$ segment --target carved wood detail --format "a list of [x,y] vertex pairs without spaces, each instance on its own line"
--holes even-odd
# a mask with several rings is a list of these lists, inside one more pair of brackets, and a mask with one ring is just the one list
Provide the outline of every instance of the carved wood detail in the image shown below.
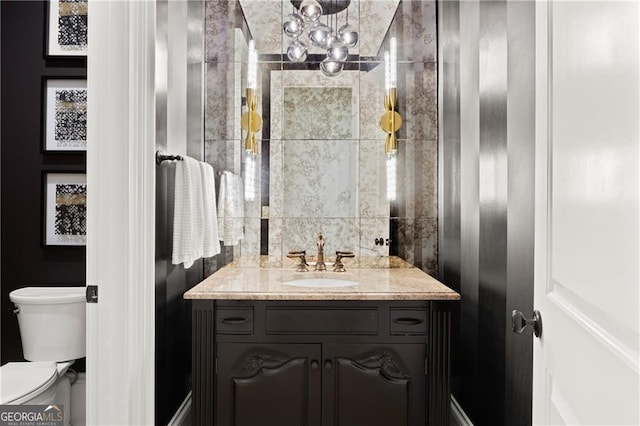
[[246,378],[253,377],[259,374],[262,369],[276,369],[281,367],[290,362],[298,360],[301,358],[293,359],[283,354],[275,352],[262,352],[252,354],[245,358],[244,362],[238,373],[235,377],[238,378]]
[[373,370],[379,370],[381,376],[389,381],[406,380],[410,378],[410,376],[406,371],[406,369],[397,362],[392,355],[385,351],[377,354],[372,354],[356,359],[352,360],[344,358],[338,358],[339,362],[345,361],[353,364],[359,368]]

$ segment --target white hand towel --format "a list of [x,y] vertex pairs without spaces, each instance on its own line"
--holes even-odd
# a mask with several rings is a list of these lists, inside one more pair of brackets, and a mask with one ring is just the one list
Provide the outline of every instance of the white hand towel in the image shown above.
[[241,177],[225,170],[221,178],[220,189],[218,200],[218,227],[221,241],[227,246],[236,245],[243,237],[243,219],[244,215],[243,194],[243,186]]
[[200,162],[202,177],[203,221],[203,257],[210,257],[219,254],[221,250],[220,247],[217,218],[217,212],[215,188],[214,175],[214,170],[208,163]]
[[204,219],[203,215],[202,174],[199,162],[192,158],[184,156],[183,161],[176,162],[174,208],[174,220],[172,264],[184,263],[184,268],[190,268],[196,260],[203,256],[203,227]]

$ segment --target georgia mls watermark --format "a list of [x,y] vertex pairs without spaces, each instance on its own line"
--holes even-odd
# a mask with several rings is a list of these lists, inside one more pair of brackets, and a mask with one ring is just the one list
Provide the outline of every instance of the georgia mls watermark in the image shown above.
[[0,426],[63,426],[64,421],[63,405],[60,404],[56,405],[0,405]]

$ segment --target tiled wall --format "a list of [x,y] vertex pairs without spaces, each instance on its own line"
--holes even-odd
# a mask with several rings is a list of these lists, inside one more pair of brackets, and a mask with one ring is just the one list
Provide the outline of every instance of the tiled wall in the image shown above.
[[[322,231],[326,237],[325,254],[339,249],[356,251],[356,264],[363,260],[384,265],[389,254],[395,254],[435,275],[437,270],[437,102],[435,5],[433,1],[352,0],[350,22],[363,34],[377,34],[376,46],[372,46],[373,38],[362,38],[359,45],[360,56],[335,78],[327,78],[317,70],[317,63],[308,65],[305,69],[292,69],[275,54],[285,52],[288,40],[281,33],[281,26],[256,40],[260,58],[259,91],[269,90],[268,96],[259,94],[259,111],[265,119],[265,125],[258,136],[265,139],[264,147],[268,147],[268,168],[261,169],[258,185],[263,184],[263,199],[245,204],[245,239],[233,251],[233,256],[247,266],[267,265],[288,267],[293,262],[285,257],[288,250],[303,250],[315,254],[317,233]],[[242,78],[246,55],[236,48],[244,34],[258,35],[247,23],[270,21],[264,17],[244,19],[243,14],[261,12],[280,17],[290,12],[291,4],[285,0],[275,12],[269,8],[278,2],[243,0],[207,0],[207,81],[206,158],[216,168],[242,173],[242,134],[239,124],[243,91]],[[392,34],[398,38],[398,109],[405,123],[398,133],[400,140],[398,163],[398,200],[392,203],[386,200],[385,135],[378,125],[384,109],[384,69],[381,59]],[[268,219],[268,257],[260,256],[260,219]],[[351,89],[351,109],[343,98],[327,101],[332,95],[320,88]],[[391,240],[389,246],[375,245],[374,240],[380,237]],[[293,114],[287,110],[295,104]],[[390,28],[388,23],[396,10]]]

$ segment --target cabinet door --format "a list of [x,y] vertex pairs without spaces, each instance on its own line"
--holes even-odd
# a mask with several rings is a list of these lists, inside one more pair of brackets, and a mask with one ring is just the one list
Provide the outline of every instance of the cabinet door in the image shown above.
[[425,354],[426,346],[422,344],[394,344],[393,346],[375,345],[325,344],[322,349],[323,387],[323,425],[373,426],[378,425],[393,426],[410,425],[425,425]]
[[231,343],[219,343],[217,349],[217,392],[216,417],[218,426],[281,426],[320,425],[320,391],[321,387],[320,344],[271,344],[267,345]]

